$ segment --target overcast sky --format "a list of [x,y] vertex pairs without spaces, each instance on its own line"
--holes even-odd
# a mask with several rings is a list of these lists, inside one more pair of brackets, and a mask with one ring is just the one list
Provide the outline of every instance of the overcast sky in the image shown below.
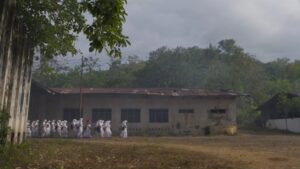
[[[232,38],[249,53],[257,56],[255,57],[263,61],[270,61],[280,57],[286,57],[292,59],[300,59],[300,4],[299,0],[129,0],[126,8],[128,13],[127,20],[124,26],[124,33],[130,37],[132,45],[123,50],[125,56],[130,55],[137,55],[143,58],[147,58],[149,52],[154,50],[162,46],[172,47],[182,46],[187,47],[192,46],[207,47],[209,43],[215,44],[219,41],[225,39]],[[88,49],[88,43],[80,37],[79,44],[85,54]]]

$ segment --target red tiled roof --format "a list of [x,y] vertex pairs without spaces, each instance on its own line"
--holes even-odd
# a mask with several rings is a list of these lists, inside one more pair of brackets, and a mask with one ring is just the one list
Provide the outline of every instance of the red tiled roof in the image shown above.
[[[147,95],[168,96],[229,96],[234,97],[244,95],[236,92],[228,91],[209,91],[201,89],[197,89],[177,88],[83,88],[81,89],[83,94],[124,94],[143,95]],[[56,92],[60,94],[79,94],[80,92],[80,88],[50,88],[51,90]]]

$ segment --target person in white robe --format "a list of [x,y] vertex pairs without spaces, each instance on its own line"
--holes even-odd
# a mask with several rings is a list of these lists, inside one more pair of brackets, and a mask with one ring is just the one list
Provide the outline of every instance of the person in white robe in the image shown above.
[[[101,125],[100,121],[102,120],[97,120],[96,124],[95,125],[95,130],[94,128],[95,132],[94,132],[96,137],[100,137],[101,135]],[[102,124],[103,126],[103,123]],[[103,131],[103,128],[102,129]]]
[[46,137],[46,134],[47,130],[46,132],[47,128],[47,120],[44,120],[42,124],[42,131],[41,135],[42,137]]
[[127,120],[124,120],[121,124],[121,130],[120,137],[123,138],[127,138],[128,137],[127,128]]
[[80,118],[78,125],[77,123],[78,127],[78,132],[77,137],[82,138],[83,136],[83,118]]
[[62,126],[61,124],[62,130],[62,137],[66,137],[64,138],[68,137],[68,128],[67,121],[65,120],[63,121],[62,122]]
[[90,120],[87,120],[85,127],[84,134],[83,132],[83,137],[87,138],[91,138],[92,137],[91,132],[91,124]]
[[27,124],[27,128],[26,137],[29,137],[30,138],[32,134],[30,121],[28,119]]
[[56,136],[56,125],[55,120],[52,120],[51,125],[51,136],[54,137]]
[[46,123],[45,132],[45,137],[50,137],[51,129],[51,121],[47,121]]
[[105,122],[104,125],[104,137],[111,137],[112,136],[111,125],[111,121],[109,120]]

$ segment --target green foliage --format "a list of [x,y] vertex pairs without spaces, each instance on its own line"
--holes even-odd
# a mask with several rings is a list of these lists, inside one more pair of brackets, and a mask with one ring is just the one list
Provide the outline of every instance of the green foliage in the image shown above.
[[278,108],[281,112],[282,113],[282,117],[300,117],[300,97],[296,97],[288,98],[286,94],[287,93],[280,93],[277,99],[277,104]]
[[45,0],[41,1],[33,0],[17,0],[17,16],[20,21],[24,26],[26,34],[32,47],[38,48],[38,49],[43,57],[50,58],[57,55],[65,55],[69,52],[74,55],[77,52],[74,46],[75,41],[78,33],[84,28],[85,19],[79,9],[79,5],[77,0],[71,0],[59,1]]
[[288,99],[285,93],[280,93],[278,96],[277,101],[277,105],[278,105],[280,110],[283,112],[286,107],[288,107]]
[[144,63],[142,62],[138,62],[132,61],[128,63],[121,64],[121,61],[119,60],[113,60],[110,65],[110,68],[106,71],[104,73],[104,83],[105,87],[138,87],[138,84],[136,84],[137,79],[138,79],[137,75],[144,67]]
[[289,114],[290,112],[292,117],[298,117],[299,119],[300,115],[300,97],[295,97],[291,99],[288,103]]
[[238,110],[237,119],[237,123],[242,126],[245,127],[251,127],[254,125],[259,125],[261,124],[259,120],[259,118],[261,114],[261,112],[257,110],[257,106],[252,97],[243,97],[238,100],[238,107],[237,112]]
[[[180,87],[201,88],[215,90],[231,90],[250,94],[252,99],[240,99],[238,102],[238,117],[239,123],[247,124],[255,121],[260,113],[255,111],[258,106],[269,99],[277,93],[286,92],[300,92],[300,61],[291,62],[286,59],[279,59],[275,61],[267,63],[263,63],[253,57],[236,44],[232,39],[220,41],[217,46],[211,45],[207,48],[192,47],[188,48],[179,47],[172,49],[162,47],[150,53],[149,61],[140,61],[135,57],[130,57],[129,62],[123,63],[119,60],[112,60],[108,70],[103,70],[93,61],[88,61],[92,64],[86,64],[84,73],[83,80],[84,87]],[[55,87],[79,87],[79,78],[80,70],[78,66],[67,71],[58,71],[50,76],[40,76],[34,75],[34,78],[48,86]]]
[[81,3],[81,8],[82,12],[89,12],[94,18],[92,24],[87,24],[84,28],[84,32],[90,41],[90,51],[96,51],[100,52],[104,49],[109,55],[113,55],[117,57],[121,57],[121,47],[125,47],[129,44],[128,37],[122,34],[122,26],[125,21],[125,16],[127,15],[125,11],[124,7],[127,2],[126,0],[83,0]]
[[6,112],[8,111],[2,110],[0,112],[0,147],[4,146],[6,142],[7,138],[7,135],[9,131],[8,122],[10,117],[9,113]]
[[35,154],[33,153],[31,148],[28,144],[24,143],[20,144],[11,144],[1,147],[0,148],[0,154],[1,158],[0,159],[0,163],[1,169],[7,169],[16,168],[20,167],[17,165],[21,165],[30,164],[30,162],[32,162],[33,157],[37,158],[39,155],[40,154]]
[[[78,51],[74,45],[79,33],[84,33],[90,42],[90,51],[102,52],[104,48],[108,55],[117,57],[121,57],[121,48],[129,45],[128,37],[122,34],[122,26],[125,21],[126,13],[124,7],[126,0],[62,0],[58,1],[54,0],[17,0],[17,18],[23,25],[28,41],[32,48],[36,48],[44,58],[51,58],[58,55],[67,55],[67,53],[76,54]],[[92,19],[91,23],[86,18],[87,15]]]
[[[84,68],[82,81],[82,85],[88,87],[139,87],[136,81],[138,81],[138,77],[137,74],[143,70],[145,65],[144,62],[140,61],[135,57],[129,57],[128,63],[121,63],[121,60],[117,59],[112,59],[109,70],[101,70],[97,59],[89,58],[84,59]],[[34,79],[38,81],[46,86],[53,87],[80,87],[80,66],[76,66],[68,69],[63,69],[63,71],[59,71],[59,68],[55,67],[53,73],[49,74],[50,73],[45,73],[40,69],[33,72]]]

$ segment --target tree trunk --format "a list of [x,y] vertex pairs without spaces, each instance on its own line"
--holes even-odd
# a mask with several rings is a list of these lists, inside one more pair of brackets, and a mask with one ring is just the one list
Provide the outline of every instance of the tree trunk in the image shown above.
[[3,28],[1,29],[0,40],[0,64],[0,72],[0,109],[3,109],[5,104],[5,96],[7,92],[8,88],[8,83],[11,67],[11,60],[10,62],[11,56],[11,50],[13,38],[13,30],[15,21],[16,7],[15,9],[16,4],[16,0],[4,0],[7,1],[7,5],[2,7],[4,8],[1,18],[4,16],[2,24]]
[[28,115],[29,99],[30,90],[31,84],[31,68],[33,56],[33,51],[27,38],[22,25],[16,18],[16,0],[0,0],[0,70],[0,109],[5,109],[11,116],[8,124],[11,129],[11,132],[8,136],[8,140],[14,143],[21,143],[23,139],[24,134],[26,131],[26,124]]
[[1,0],[0,3],[0,36],[1,34],[0,38],[0,42],[1,42],[2,32],[6,27],[5,28],[5,24],[8,18],[7,15],[7,11],[9,10],[9,6],[8,5],[10,0]]
[[27,123],[29,107],[29,102],[31,87],[31,70],[33,54],[30,47],[29,49],[27,46],[26,51],[26,59],[24,75],[24,79],[23,83],[24,87],[23,93],[24,91],[22,106],[21,112],[22,116],[22,121],[21,119],[22,124],[20,126],[20,131],[22,131],[24,132],[21,132],[21,136],[19,142],[20,144],[23,140],[27,129]]

